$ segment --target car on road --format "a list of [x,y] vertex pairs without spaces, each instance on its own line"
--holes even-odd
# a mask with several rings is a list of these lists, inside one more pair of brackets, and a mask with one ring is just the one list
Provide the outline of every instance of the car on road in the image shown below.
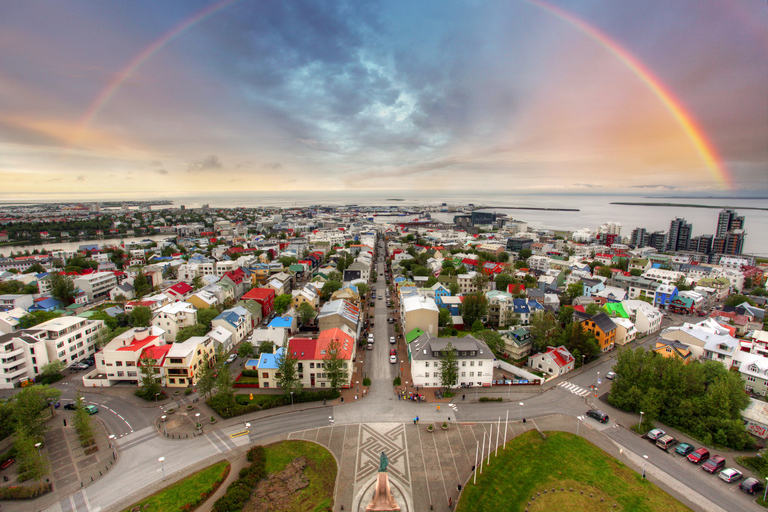
[[66,410],[76,410],[77,408],[77,404],[74,402],[70,402],[66,404],[65,403],[64,408]]
[[84,362],[77,363],[80,370],[85,370],[89,368],[90,366],[90,365]]
[[602,423],[606,423],[609,419],[608,415],[598,410],[588,410],[586,413],[587,416],[595,419]]
[[390,349],[389,355],[391,356],[392,355],[396,355],[396,350],[397,349],[394,348]]
[[729,468],[722,470],[719,474],[719,478],[729,483],[732,483],[742,478],[742,473],[734,468]]
[[687,458],[690,462],[697,464],[706,461],[709,457],[709,451],[705,448],[699,448],[688,455]]
[[86,405],[84,409],[85,409],[88,414],[91,415],[98,413],[99,410],[98,409],[95,405]]
[[49,401],[48,404],[49,406],[53,406],[54,408],[58,408],[60,405],[60,401],[56,400],[58,401]]
[[390,363],[395,364],[397,363],[397,356],[395,355],[391,355],[390,358]]
[[394,336],[390,336],[389,341],[391,344],[395,344],[396,342],[396,340]]
[[704,462],[701,468],[708,472],[713,474],[717,472],[725,467],[725,460],[722,456],[714,455]]
[[237,358],[237,354],[232,354],[227,358],[226,363],[227,364],[231,364]]
[[376,293],[374,293],[376,292],[372,293],[371,298],[375,299],[376,297]]
[[388,323],[392,324],[396,321],[395,320],[394,318],[388,318]]
[[760,492],[765,488],[764,484],[757,479],[752,477],[750,477],[742,482],[739,487],[743,491],[749,494],[753,495]]
[[646,438],[651,441],[655,441],[666,434],[666,432],[660,429],[653,429],[646,434]]
[[384,299],[383,298],[380,294],[377,299],[380,300]]
[[612,371],[610,371],[606,374],[606,378],[610,380],[612,380],[616,377],[616,373]]
[[692,452],[693,452],[695,448],[691,445],[686,443],[681,443],[675,450],[675,452],[681,455],[686,456]]
[[75,363],[69,366],[69,370],[75,371],[79,371],[81,368],[79,363]]
[[677,440],[672,436],[667,434],[667,435],[662,436],[656,440],[656,446],[666,451],[677,443]]

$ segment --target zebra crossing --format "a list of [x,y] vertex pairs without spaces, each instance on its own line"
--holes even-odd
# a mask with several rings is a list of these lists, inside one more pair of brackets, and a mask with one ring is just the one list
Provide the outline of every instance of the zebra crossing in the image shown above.
[[588,396],[590,394],[590,390],[581,387],[572,383],[566,381],[562,381],[557,386],[562,388],[572,393],[582,397]]

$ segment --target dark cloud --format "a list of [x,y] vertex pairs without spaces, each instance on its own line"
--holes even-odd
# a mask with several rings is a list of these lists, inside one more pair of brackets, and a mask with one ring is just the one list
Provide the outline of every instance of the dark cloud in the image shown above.
[[210,155],[194,162],[190,163],[188,167],[188,172],[193,173],[210,171],[224,168],[218,156],[216,155]]
[[679,187],[667,185],[657,185],[649,184],[647,185],[633,185],[628,188],[639,189],[662,190],[675,190],[679,188]]
[[263,164],[263,167],[267,169],[271,169],[273,170],[280,169],[284,166],[279,162],[268,162]]
[[85,176],[84,176],[80,175],[82,176],[77,176],[76,181],[81,181],[79,182],[85,181]]
[[167,175],[168,173],[168,171],[164,169],[155,169],[154,172],[159,174],[162,175]]

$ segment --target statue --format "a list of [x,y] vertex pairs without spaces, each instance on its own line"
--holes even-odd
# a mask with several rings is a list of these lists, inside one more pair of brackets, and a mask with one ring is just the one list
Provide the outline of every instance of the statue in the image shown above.
[[382,451],[380,457],[380,461],[379,472],[387,472],[388,462],[388,458],[385,453],[385,452]]

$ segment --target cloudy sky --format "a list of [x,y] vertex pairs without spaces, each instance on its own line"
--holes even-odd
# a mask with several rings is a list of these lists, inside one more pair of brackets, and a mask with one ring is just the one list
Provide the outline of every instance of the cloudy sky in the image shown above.
[[668,191],[747,194],[768,191],[768,6],[759,0],[625,0],[371,1],[78,1],[29,1],[0,3],[0,199],[94,194],[250,191],[417,189],[544,191]]

